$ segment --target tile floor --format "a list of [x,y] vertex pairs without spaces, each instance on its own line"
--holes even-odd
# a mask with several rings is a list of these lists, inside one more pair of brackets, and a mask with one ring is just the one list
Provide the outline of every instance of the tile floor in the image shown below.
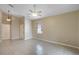
[[79,50],[77,49],[68,47],[55,44],[49,43],[44,41],[33,39],[29,39],[31,40],[5,40],[1,42],[0,43],[0,55],[78,55],[79,54]]

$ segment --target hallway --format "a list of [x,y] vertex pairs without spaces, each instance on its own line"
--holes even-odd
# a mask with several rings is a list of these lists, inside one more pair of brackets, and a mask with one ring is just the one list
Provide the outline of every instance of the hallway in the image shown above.
[[29,39],[31,40],[4,40],[1,42],[0,43],[0,55],[75,55],[79,54],[79,50],[74,48],[67,47],[63,46],[50,43],[39,40],[33,39]]

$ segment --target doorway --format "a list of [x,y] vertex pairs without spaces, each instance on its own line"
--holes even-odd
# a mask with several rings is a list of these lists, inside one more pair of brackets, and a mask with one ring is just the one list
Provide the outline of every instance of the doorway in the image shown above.
[[3,17],[1,23],[1,31],[0,29],[1,33],[0,36],[1,34],[1,38],[2,40],[6,40],[10,39],[11,40],[24,39],[24,18],[22,18],[14,16],[11,17],[11,21],[7,21],[6,18],[7,20],[7,16],[3,14]]

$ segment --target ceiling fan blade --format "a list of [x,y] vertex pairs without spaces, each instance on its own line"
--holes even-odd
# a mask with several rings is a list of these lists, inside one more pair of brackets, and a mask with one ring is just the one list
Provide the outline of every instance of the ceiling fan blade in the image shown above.
[[11,7],[13,8],[15,7],[11,4],[7,4]]
[[34,11],[30,10],[28,10],[32,13]]

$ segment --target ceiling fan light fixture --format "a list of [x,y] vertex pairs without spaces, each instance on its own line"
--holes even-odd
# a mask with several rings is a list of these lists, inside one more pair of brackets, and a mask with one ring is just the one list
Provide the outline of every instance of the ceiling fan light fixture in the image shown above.
[[37,13],[32,13],[32,16],[38,16]]
[[36,9],[36,5],[34,3],[33,8],[33,10],[30,9],[29,12],[30,10],[30,16],[35,16],[33,17],[40,16],[41,11],[37,11]]

